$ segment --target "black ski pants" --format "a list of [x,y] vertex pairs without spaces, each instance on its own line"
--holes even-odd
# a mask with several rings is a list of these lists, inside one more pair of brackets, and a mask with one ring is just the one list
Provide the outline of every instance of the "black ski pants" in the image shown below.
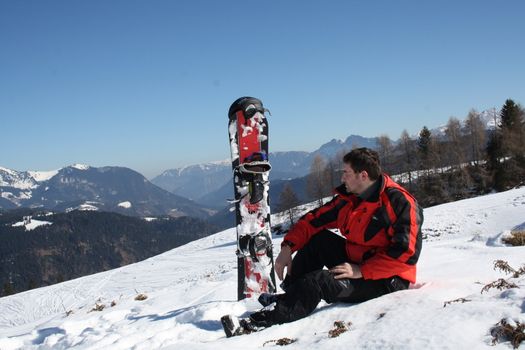
[[357,303],[378,297],[385,294],[408,288],[409,282],[397,276],[391,278],[376,280],[366,280],[362,278],[354,279],[335,279],[332,273],[323,268],[330,268],[349,261],[346,252],[346,239],[326,230],[313,236],[305,246],[297,252],[292,262],[291,274],[286,277],[282,286],[286,293],[277,302],[275,308],[271,313],[272,323],[280,323],[291,322],[307,316],[314,311],[320,301],[324,300],[329,303],[338,302]]

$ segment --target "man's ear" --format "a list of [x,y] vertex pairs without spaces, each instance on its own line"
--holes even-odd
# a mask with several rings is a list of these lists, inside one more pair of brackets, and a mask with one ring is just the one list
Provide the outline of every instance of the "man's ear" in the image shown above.
[[365,180],[369,178],[369,176],[366,170],[362,170],[364,171],[360,172],[360,176],[361,180]]

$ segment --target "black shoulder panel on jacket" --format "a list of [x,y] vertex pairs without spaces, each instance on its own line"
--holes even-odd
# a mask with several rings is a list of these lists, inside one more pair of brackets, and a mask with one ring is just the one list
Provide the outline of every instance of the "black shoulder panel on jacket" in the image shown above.
[[[329,223],[337,220],[338,214],[341,208],[345,206],[348,202],[337,197],[335,197],[330,203],[336,201],[340,201],[331,208],[317,217],[313,219],[310,223],[312,226],[317,228]],[[324,207],[321,207],[316,210],[317,211]]]

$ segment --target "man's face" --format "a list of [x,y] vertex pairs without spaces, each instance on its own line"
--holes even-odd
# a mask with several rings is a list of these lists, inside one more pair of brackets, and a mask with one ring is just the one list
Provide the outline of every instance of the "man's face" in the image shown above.
[[366,171],[358,173],[353,170],[349,164],[343,163],[343,171],[341,181],[345,184],[346,190],[350,193],[359,194],[363,192],[366,188],[366,184],[365,179],[368,177]]

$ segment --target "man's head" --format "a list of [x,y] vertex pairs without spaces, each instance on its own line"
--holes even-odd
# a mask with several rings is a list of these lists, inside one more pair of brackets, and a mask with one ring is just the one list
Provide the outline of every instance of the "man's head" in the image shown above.
[[345,185],[348,192],[359,194],[365,191],[372,183],[378,179],[381,174],[381,169],[378,153],[368,148],[357,148],[346,154],[343,159],[343,170],[342,181]]

